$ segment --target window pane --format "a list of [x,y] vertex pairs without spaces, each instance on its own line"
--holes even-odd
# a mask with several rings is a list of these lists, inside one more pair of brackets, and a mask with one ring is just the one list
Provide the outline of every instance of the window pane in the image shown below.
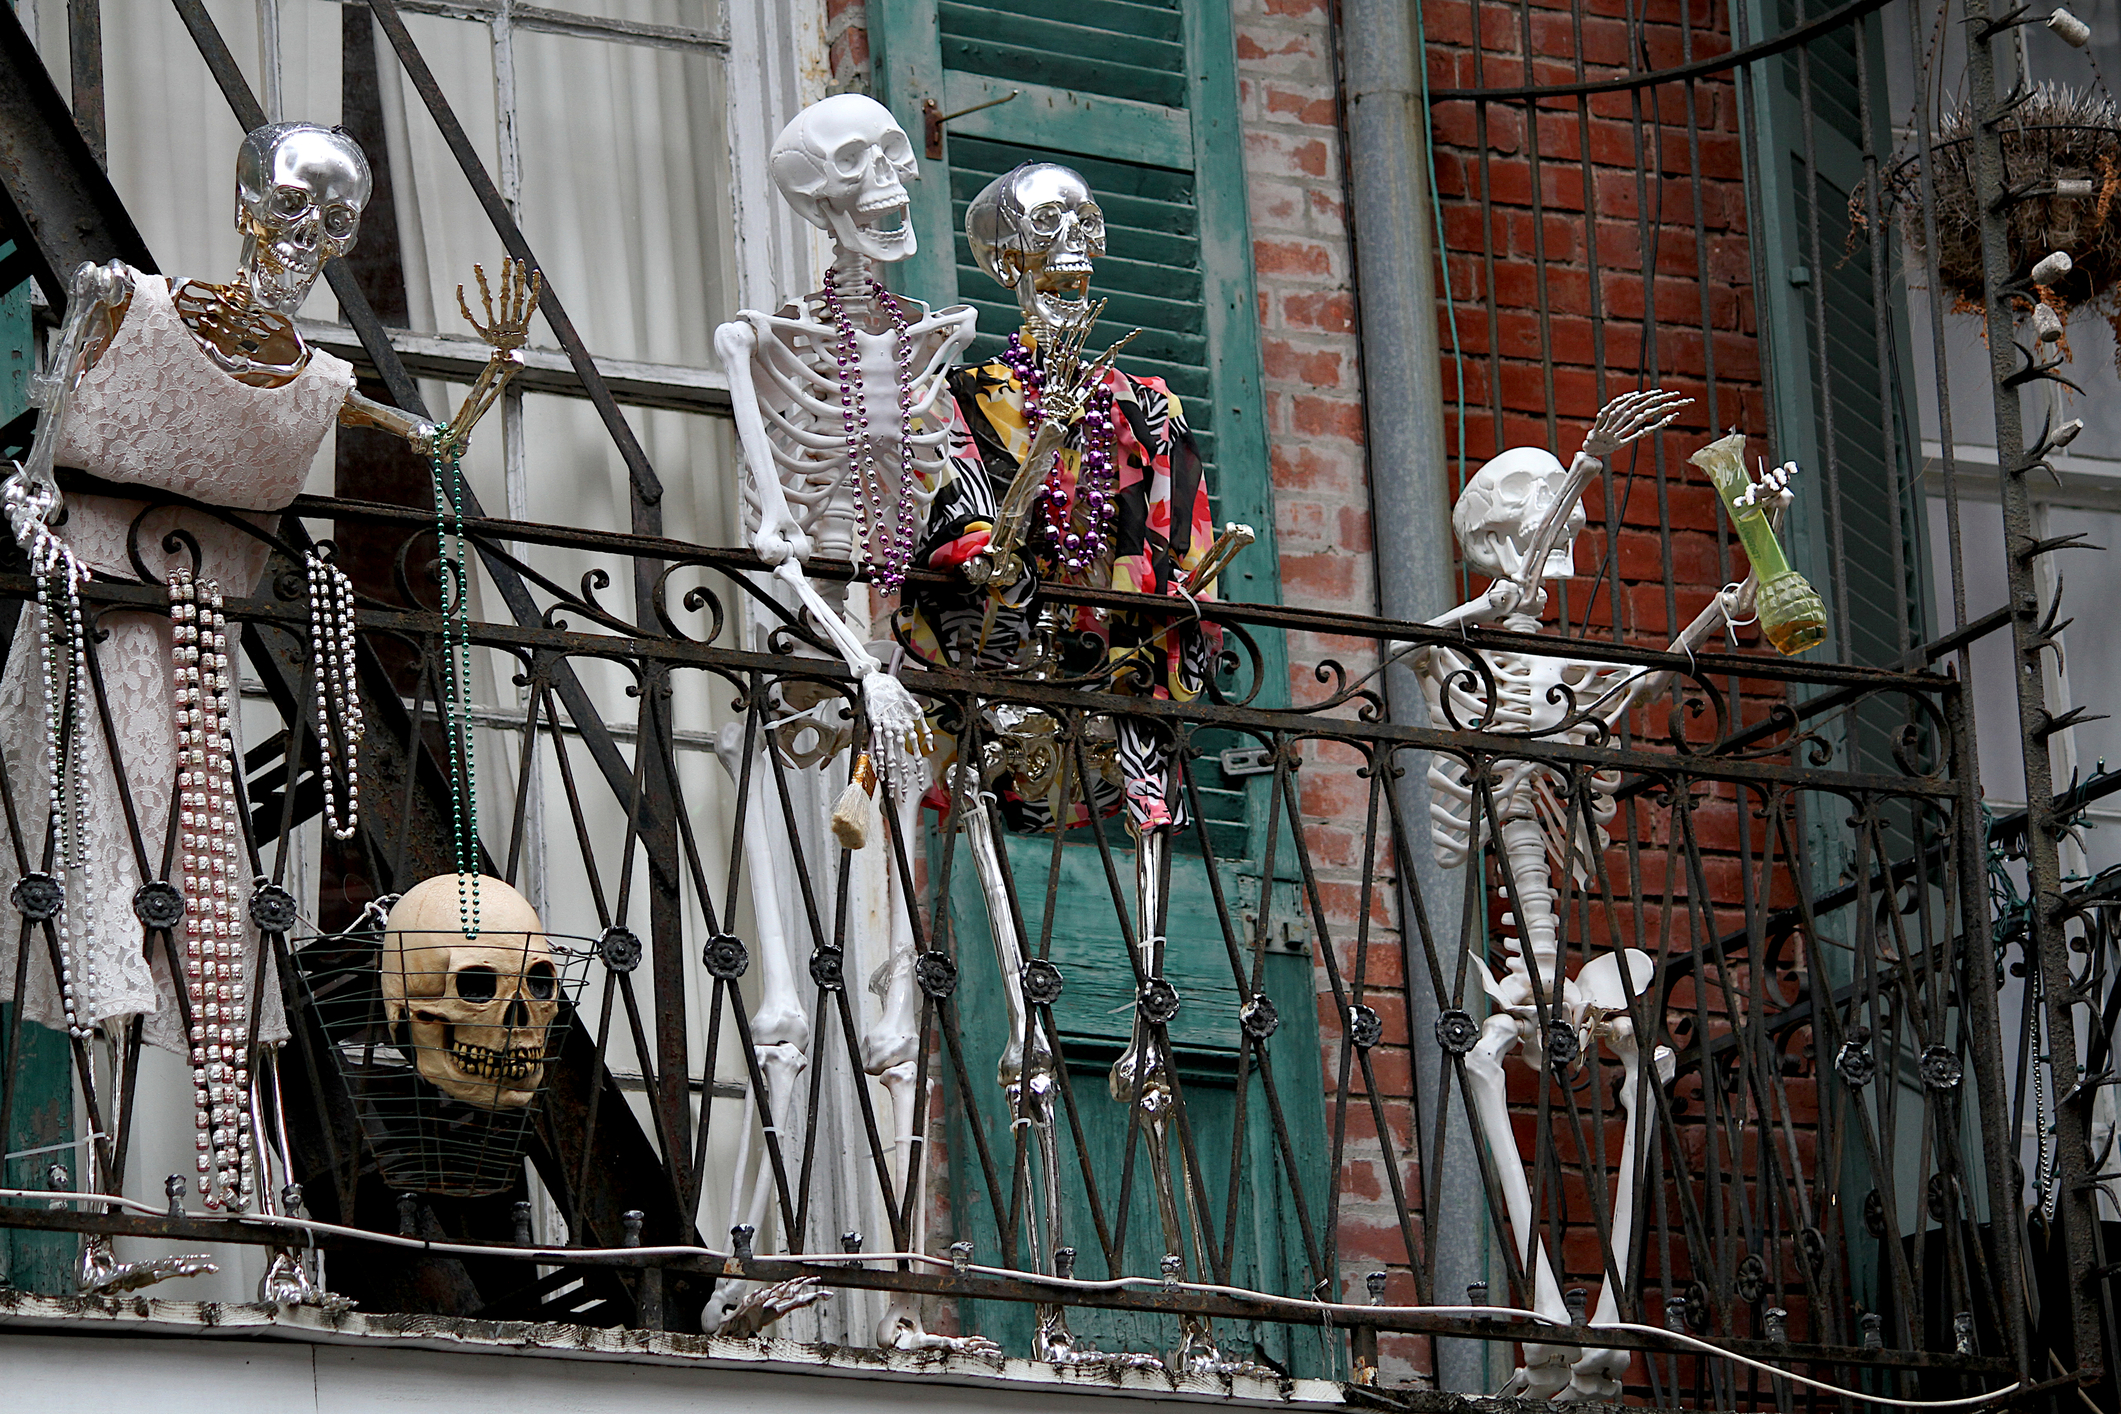
[[[732,308],[725,294],[733,285],[732,203],[724,134],[724,103],[720,56],[518,31],[515,43],[518,128],[522,168],[519,222],[587,345],[600,356],[712,367],[711,330]],[[406,98],[414,181],[435,329],[462,331],[454,290],[460,282],[473,294],[472,263],[492,269],[501,254],[499,240],[410,86]],[[409,27],[488,170],[498,173],[492,57],[486,27],[408,15]]]
[[596,17],[704,32],[716,32],[718,27],[705,0],[549,0],[543,8]]

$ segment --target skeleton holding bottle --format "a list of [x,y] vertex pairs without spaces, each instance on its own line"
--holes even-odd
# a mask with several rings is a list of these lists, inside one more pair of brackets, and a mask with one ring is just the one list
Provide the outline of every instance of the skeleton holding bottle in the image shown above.
[[[1634,947],[1606,953],[1565,974],[1561,930],[1565,890],[1592,877],[1615,809],[1618,771],[1586,771],[1577,779],[1539,760],[1496,759],[1479,766],[1439,752],[1429,771],[1432,837],[1438,862],[1454,869],[1488,846],[1499,854],[1506,906],[1501,970],[1472,963],[1492,1009],[1478,1028],[1461,1016],[1456,1033],[1480,1141],[1493,1161],[1535,1310],[1559,1322],[1571,1319],[1551,1260],[1536,1234],[1531,1193],[1507,1106],[1504,1059],[1520,1047],[1529,1064],[1563,1063],[1601,1041],[1622,1061],[1620,1107],[1627,1123],[1612,1206],[1611,1256],[1624,1277],[1629,1259],[1638,1165],[1637,1119],[1647,1075],[1670,1081],[1672,1053],[1637,1036],[1633,1003],[1655,985],[1654,959]],[[1511,448],[1481,467],[1462,490],[1452,521],[1469,568],[1492,579],[1487,590],[1433,621],[1435,627],[1489,627],[1526,635],[1538,633],[1548,581],[1575,575],[1573,543],[1587,521],[1580,498],[1617,450],[1668,425],[1689,400],[1657,389],[1617,397],[1602,410],[1569,468],[1541,448]],[[1668,691],[1672,675],[1582,657],[1425,644],[1407,656],[1422,682],[1432,725],[1585,745],[1606,742],[1632,711]],[[1794,652],[1817,641],[1821,612],[1815,594],[1783,564],[1772,531],[1790,500],[1794,463],[1767,471],[1754,483],[1742,471],[1743,437],[1734,434],[1694,457],[1713,476],[1752,553],[1753,571],[1743,583],[1726,586],[1674,639],[1670,651],[1692,654],[1720,629],[1753,616],[1763,579],[1779,587],[1774,640]],[[1529,1344],[1508,1391],[1566,1400],[1617,1399],[1630,1352]],[[1594,1324],[1618,1318],[1619,1293],[1608,1280],[1592,1317]]]

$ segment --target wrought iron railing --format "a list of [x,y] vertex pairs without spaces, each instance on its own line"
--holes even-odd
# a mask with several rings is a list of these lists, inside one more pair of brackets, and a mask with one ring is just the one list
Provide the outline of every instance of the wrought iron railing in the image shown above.
[[[1193,820],[1166,893],[1201,916],[1141,918],[1126,836],[1112,819],[1016,841],[988,814],[1004,895],[972,888],[974,841],[957,828],[908,830],[891,810],[862,852],[833,842],[804,738],[729,758],[771,778],[754,792],[707,759],[713,732],[760,745],[792,702],[841,703],[859,734],[860,694],[806,626],[777,607],[748,553],[519,522],[467,522],[479,554],[512,567],[536,598],[534,623],[474,622],[469,635],[524,704],[482,752],[479,776],[516,807],[482,838],[491,870],[526,884],[532,834],[545,827],[547,924],[587,976],[559,1001],[541,1096],[517,1142],[560,1222],[537,1234],[514,1211],[534,1190],[471,1151],[500,1141],[448,1108],[364,1104],[378,1050],[412,1050],[374,1001],[381,937],[366,897],[453,869],[437,819],[451,769],[435,724],[441,633],[432,520],[395,508],[305,499],[279,530],[261,596],[230,603],[252,674],[285,730],[247,729],[246,868],[297,897],[293,915],[258,909],[292,1032],[273,1065],[302,1212],[164,1215],[163,1175],[133,1138],[144,1061],[138,1026],[75,1045],[66,1078],[94,1126],[99,1190],[132,1206],[15,1194],[0,1226],[325,1248],[327,1282],[373,1309],[421,1309],[391,1272],[437,1263],[476,1293],[446,1311],[695,1329],[723,1274],[946,1298],[963,1326],[1007,1332],[1010,1303],[1065,1307],[1105,1342],[1169,1350],[1181,1318],[1217,1322],[1221,1345],[1301,1373],[1351,1373],[1349,1358],[1420,1359],[1393,1337],[1591,1345],[1635,1352],[1629,1386],[1659,1401],[1748,1405],[1814,1397],[1763,1366],[1874,1392],[1971,1391],[2007,1384],[2020,1253],[1990,1218],[2008,1166],[1980,800],[1962,769],[1964,694],[1949,675],[1599,646],[1598,661],[1671,675],[1673,687],[1618,728],[1512,735],[1478,713],[1435,730],[1384,721],[1376,677],[1322,661],[1289,706],[1261,705],[1258,642],[1287,629],[1334,636],[1357,662],[1443,644],[1484,675],[1480,652],[1581,657],[1580,642],[1204,602],[1225,647],[1216,689],[1186,705],[1128,694],[1101,669],[1075,680],[902,669],[967,759],[1050,748],[1053,789],[1080,799],[1119,716],[1168,729]],[[1500,1061],[1522,1153],[1479,1143],[1487,1213],[1436,1212],[1443,1108],[1471,1114],[1480,1097],[1481,968],[1525,904],[1493,861],[1469,872],[1463,898],[1422,898],[1408,853],[1432,847],[1426,822],[1402,820],[1390,782],[1441,757],[1464,767],[1476,838],[1506,776],[1536,764],[1580,832],[1610,830],[1559,908],[1565,974],[1624,944],[1654,961],[1598,1012],[1539,995],[1536,1055]],[[322,853],[298,520],[400,539],[355,574],[370,714],[360,838]],[[849,899],[865,853],[916,899],[906,957],[920,990],[913,1137],[927,1139],[930,1193],[896,1192],[903,1142],[862,1044],[880,1009],[859,984],[890,948]],[[745,1098],[768,1090],[749,1024],[764,996],[747,839],[794,861],[793,937],[810,1066],[775,1127]],[[1054,1054],[1053,1166],[994,1078],[1005,988],[1020,989]],[[1509,1314],[1537,1297],[1519,1242],[1529,1229],[1568,1285],[1619,1282],[1619,1330],[1552,1330]],[[1435,1284],[1432,1231],[1468,1221],[1492,1225],[1498,1259],[1486,1317]],[[1671,1054],[1672,1080],[1636,1092],[1632,1201],[1620,1198],[1619,1017]],[[1170,1060],[1168,1149],[1106,1074],[1130,1035]],[[1158,1001],[1131,942],[1142,929],[1209,943],[1189,962],[1165,945],[1176,997]],[[1806,820],[1828,820],[1854,838],[1852,878],[1819,879],[1806,863]],[[613,760],[591,760],[555,686],[570,665],[600,712]],[[165,592],[152,574],[90,586],[99,615],[161,611]],[[1064,1280],[1034,1231],[1054,1192],[1082,1251]],[[1021,978],[997,977],[989,909],[1000,903],[1030,956]],[[1245,850],[1218,847],[1209,790],[1244,799]],[[1170,617],[1175,602],[1056,590],[1071,606]],[[770,1217],[734,1241],[722,1219],[761,1181]],[[1417,1030],[1405,1002],[1411,977],[1444,1000],[1442,1020]],[[1350,790],[1338,819],[1302,803],[1314,779]],[[1159,1204],[1176,1205],[1183,1268],[1167,1272]],[[647,582],[644,614],[600,598],[609,583]],[[1528,1176],[1526,1215],[1511,1219],[1510,1167]],[[977,819],[960,776],[949,821]],[[143,571],[183,545],[136,545]],[[863,1227],[877,1256],[840,1250]]]
[[[507,613],[470,626],[493,685],[477,706],[489,868],[535,893],[583,989],[560,993],[530,1122],[506,1135],[420,1091],[418,1049],[381,1010],[374,899],[454,868],[436,666],[443,628],[425,512],[312,499],[268,534],[278,555],[257,596],[232,602],[249,679],[243,863],[268,883],[255,911],[290,1022],[263,1096],[286,1121],[260,1213],[209,1215],[168,1192],[144,1105],[159,1063],[136,1024],[75,1042],[19,1023],[34,963],[9,976],[0,1132],[13,1145],[0,1229],[321,1251],[323,1281],[368,1309],[690,1330],[737,1284],[814,1283],[841,1293],[838,1318],[796,1310],[776,1330],[865,1340],[892,1300],[917,1295],[933,1325],[993,1333],[1018,1355],[1046,1306],[1107,1350],[1168,1351],[1200,1321],[1230,1358],[1303,1374],[1400,1376],[1433,1366],[1433,1342],[1561,1347],[1626,1350],[1629,1396],[1716,1409],[1838,1403],[1846,1396],[2039,1398],[2056,1320],[2097,1348],[2096,1240],[2079,1191],[2061,1266],[2025,1234],[2013,1157],[2043,1055],[2003,1056],[1987,847],[2013,835],[1981,814],[1962,682],[1928,669],[2007,621],[1999,611],[1920,651],[1898,560],[1878,641],[1909,653],[1898,670],[1428,629],[1337,614],[1203,604],[1228,659],[1215,689],[1191,704],[1152,700],[1111,679],[968,675],[910,662],[901,675],[973,758],[989,745],[1067,800],[1102,773],[1116,719],[1154,720],[1173,737],[1190,838],[1174,842],[1161,915],[1143,918],[1129,840],[1112,819],[1049,836],[979,838],[884,813],[864,850],[844,852],[823,825],[837,784],[810,760],[826,729],[860,730],[858,693],[807,628],[758,589],[751,555],[658,538],[655,476],[565,318],[553,325],[629,467],[634,535],[471,518],[484,600]],[[1484,850],[1450,897],[1424,896],[1415,863],[1432,841],[1394,786],[1455,761],[1466,836],[1481,838],[1502,781],[1540,772],[1557,838],[1613,838],[1558,864],[1562,969],[1572,978],[1625,944],[1654,966],[1608,968],[1620,1000],[1574,1018],[1535,987],[1528,1045],[1482,1074],[1483,966],[1526,910],[1518,879]],[[1374,663],[1410,644],[1469,655],[1459,686],[1493,700],[1483,653],[1575,658],[1671,675],[1672,686],[1607,732],[1561,690],[1564,724],[1533,739],[1498,731],[1483,708],[1421,728],[1386,715]],[[343,850],[321,839],[300,557],[324,528],[354,544],[368,722],[362,833]],[[13,86],[9,194],[54,302],[78,259],[150,261],[55,95]],[[2102,884],[2065,896],[2052,841],[2068,810],[2038,797],[2016,832],[2036,856],[2017,964],[2048,982],[2038,1004],[2066,1014],[2072,955],[2112,1021],[2111,946]],[[784,860],[809,1063],[777,1123],[762,1126],[753,1097],[771,1088],[750,1025],[763,993],[753,874]],[[860,879],[914,901],[900,940],[919,994],[906,1130],[864,1051],[867,970],[895,950],[852,902]],[[993,1075],[1013,991],[1053,1051],[1051,1145]],[[511,252],[532,256],[389,0],[371,5]],[[1561,91],[1585,122],[1604,91],[1652,92],[1631,176],[1666,169],[1654,90],[1718,72],[1686,51],[1684,65]],[[1615,1288],[1618,1318],[1595,1331],[1528,1318],[1541,1282],[1525,1251],[1548,1253],[1562,1287]],[[98,614],[164,613],[164,545],[148,537],[135,575],[89,586]],[[419,396],[353,280],[335,270],[334,293],[396,402]],[[1286,700],[1258,646],[1285,632],[1348,645]],[[1108,1079],[1131,1045],[1164,1057],[1172,1094],[1160,1148],[1133,1088]],[[1473,1225],[1495,1253],[1486,1294],[1444,1288],[1438,1234]],[[176,4],[244,125],[263,115],[201,5]],[[1748,47],[1752,63],[1839,36],[1875,7],[1857,3]],[[1621,1024],[1673,1068],[1624,1111]],[[1168,622],[1172,603],[1058,590],[1053,603]],[[783,711],[820,702],[848,712],[759,754]],[[1822,465],[1836,509],[1862,506],[1827,415]],[[1474,1146],[1478,1210],[1444,1207],[1443,1176]],[[25,869],[44,846],[30,807],[8,784]],[[1531,90],[1437,94],[1442,102],[1536,107]],[[1842,660],[1860,659],[1854,596],[1835,598]],[[1001,976],[995,932],[1017,936],[1034,966]],[[1713,356],[1708,244],[1697,259],[1703,342]],[[2035,1331],[2021,1294],[2066,1273]],[[53,946],[47,921],[22,919],[18,958]],[[990,845],[1000,889],[973,887],[973,844]],[[15,79],[39,61],[1,15]],[[962,782],[943,781],[954,825],[978,816]],[[1495,425],[1506,416],[1499,343],[1489,351]],[[1079,1253],[1052,1252],[1054,1194]],[[2031,594],[2030,552],[2013,562],[2014,610]],[[1476,1114],[1500,1088],[1509,1143]],[[1812,190],[1809,267],[1829,268]],[[2037,660],[2041,615],[2007,620]],[[169,930],[142,922],[141,946],[164,954]],[[1691,87],[1686,140],[1702,176]],[[899,1181],[918,1149],[924,1186]]]

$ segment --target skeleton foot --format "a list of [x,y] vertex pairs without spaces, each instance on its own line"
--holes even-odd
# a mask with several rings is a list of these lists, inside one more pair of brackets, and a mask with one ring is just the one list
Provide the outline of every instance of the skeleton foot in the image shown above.
[[1282,1372],[1258,1363],[1230,1358],[1222,1352],[1206,1322],[1182,1317],[1182,1339],[1177,1359],[1177,1369],[1180,1374],[1209,1376],[1221,1378],[1245,1377],[1273,1382],[1283,1378]]
[[1143,1352],[1104,1352],[1078,1345],[1067,1325],[1063,1308],[1043,1304],[1039,1309],[1034,1358],[1044,1363],[1105,1372],[1139,1370],[1168,1376],[1169,1368],[1161,1357]]
[[77,1268],[78,1286],[83,1295],[99,1295],[138,1290],[171,1278],[216,1273],[219,1265],[203,1254],[163,1257],[145,1261],[123,1263],[116,1261],[107,1238],[92,1235],[84,1246]]
[[1623,1379],[1632,1362],[1632,1353],[1625,1350],[1589,1350],[1574,1363],[1569,1384],[1556,1398],[1562,1402],[1602,1401],[1617,1402],[1621,1396]]
[[818,1278],[807,1276],[763,1286],[731,1278],[717,1284],[702,1316],[702,1329],[708,1333],[733,1338],[746,1338],[758,1335],[765,1327],[789,1313],[830,1298],[833,1293],[822,1288]]
[[1503,1395],[1552,1400],[1568,1386],[1571,1374],[1568,1362],[1569,1351],[1561,1347],[1550,1347],[1528,1343],[1523,1347],[1525,1360],[1501,1391]]
[[352,1299],[322,1289],[313,1282],[297,1254],[289,1249],[275,1249],[259,1286],[259,1301],[264,1304],[313,1306],[335,1316],[350,1310],[357,1304]]
[[879,1322],[876,1332],[877,1344],[883,1348],[909,1353],[935,1351],[968,1356],[999,1364],[1003,1358],[1001,1347],[991,1339],[977,1335],[952,1337],[928,1332],[923,1328],[913,1298],[902,1297],[891,1305]]

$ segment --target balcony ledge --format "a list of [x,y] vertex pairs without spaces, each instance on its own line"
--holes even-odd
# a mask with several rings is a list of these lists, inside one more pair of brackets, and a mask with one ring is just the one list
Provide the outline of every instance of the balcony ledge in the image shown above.
[[[763,1338],[739,1339],[570,1325],[404,1315],[327,1314],[314,1308],[124,1297],[50,1297],[0,1290],[0,1354],[16,1411],[73,1408],[86,1382],[108,1389],[157,1390],[155,1414],[189,1414],[194,1394],[202,1407],[379,1409],[424,1390],[423,1401],[467,1411],[487,1405],[461,1396],[486,1387],[505,1414],[543,1414],[594,1408],[616,1394],[611,1373],[589,1365],[646,1366],[625,1378],[623,1397],[629,1414],[698,1409],[702,1395],[726,1398],[749,1414],[806,1414],[826,1392],[790,1377],[851,1378],[891,1384],[859,1399],[884,1409],[907,1410],[915,1384],[933,1393],[922,1414],[976,1414],[1006,1391],[1013,1414],[1083,1414],[1083,1397],[1324,1409],[1351,1405],[1348,1387],[1330,1380],[1164,1379],[1137,1372],[1092,1375],[1019,1358],[1001,1365],[950,1354],[918,1355]],[[520,1365],[498,1375],[481,1357],[534,1357],[551,1363],[535,1373]],[[215,1349],[228,1342],[245,1343],[240,1359]]]

